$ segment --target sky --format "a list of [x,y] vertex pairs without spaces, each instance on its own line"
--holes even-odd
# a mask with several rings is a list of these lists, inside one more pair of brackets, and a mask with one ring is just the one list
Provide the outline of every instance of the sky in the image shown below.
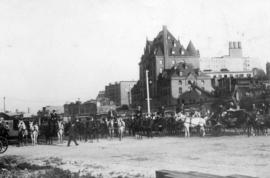
[[228,55],[228,41],[241,41],[244,56],[257,57],[258,66],[265,67],[265,63],[270,60],[270,1],[265,0],[169,0],[44,0],[0,0],[0,91],[0,111],[3,111],[3,97],[5,97],[6,109],[12,111],[18,110],[26,112],[28,107],[33,114],[44,106],[51,105],[62,105],[79,99],[83,101],[96,98],[98,91],[103,90],[108,83],[125,80],[138,80],[139,74],[138,64],[147,39],[152,40],[162,29],[165,24],[169,30],[186,47],[190,39],[200,51],[201,57],[210,57]]

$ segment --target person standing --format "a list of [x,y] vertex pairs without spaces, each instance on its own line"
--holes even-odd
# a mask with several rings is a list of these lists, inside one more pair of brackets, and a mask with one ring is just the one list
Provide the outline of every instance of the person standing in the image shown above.
[[70,146],[70,142],[73,141],[74,141],[75,145],[78,146],[78,144],[76,140],[76,128],[74,123],[71,123],[71,125],[69,129],[69,138],[67,146]]

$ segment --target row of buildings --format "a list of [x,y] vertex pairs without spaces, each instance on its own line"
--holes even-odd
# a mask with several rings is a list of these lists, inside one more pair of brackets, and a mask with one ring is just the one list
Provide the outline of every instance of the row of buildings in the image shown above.
[[[147,39],[145,45],[144,50],[139,63],[139,81],[121,81],[109,84],[105,86],[104,90],[100,91],[95,100],[90,100],[83,103],[78,101],[64,105],[64,111],[65,115],[79,115],[83,116],[97,114],[107,113],[109,109],[114,109],[125,106],[125,108],[134,108],[141,105],[146,110],[146,71],[148,71],[149,85],[149,90],[151,101],[151,108],[155,109],[161,106],[165,106],[168,108],[176,108],[180,105],[185,104],[207,103],[209,99],[215,92],[223,90],[217,90],[217,87],[224,88],[224,81],[232,81],[231,78],[239,80],[253,78],[258,70],[254,70],[256,58],[247,57],[243,56],[242,47],[241,42],[229,42],[228,47],[228,54],[220,57],[200,57],[200,51],[195,46],[191,40],[186,47],[170,33],[165,25],[162,29],[152,41]],[[270,64],[267,64],[267,74],[270,79]]]
[[[157,108],[161,106],[165,106],[174,108],[182,104],[189,104],[205,102],[208,100],[207,94],[214,92],[213,84],[212,80],[217,80],[224,77],[245,78],[253,77],[254,73],[253,68],[255,67],[252,62],[256,59],[248,57],[244,57],[242,53],[242,47],[241,42],[229,42],[229,54],[221,57],[201,58],[199,50],[195,48],[194,44],[190,41],[186,48],[181,44],[180,40],[175,38],[164,25],[162,31],[155,37],[153,41],[146,40],[144,52],[139,63],[139,79],[132,89],[132,102],[133,106],[139,105],[145,108],[146,106],[146,70],[149,71],[149,90],[151,101],[151,108]],[[195,85],[197,89],[193,89]]]

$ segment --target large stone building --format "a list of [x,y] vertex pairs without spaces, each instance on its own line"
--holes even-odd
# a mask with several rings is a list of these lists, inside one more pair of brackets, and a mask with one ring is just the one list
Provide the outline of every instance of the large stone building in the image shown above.
[[248,57],[244,57],[242,53],[242,47],[241,42],[229,42],[229,55],[227,55],[219,57],[214,57],[206,58],[208,57],[202,58],[200,60],[200,69],[204,71],[204,70],[211,71],[220,71],[226,69],[230,71],[250,71],[255,67],[255,63],[256,59],[254,58]]
[[121,81],[113,84],[108,84],[110,85],[105,86],[105,97],[109,98],[110,100],[114,102],[116,106],[129,105],[127,106],[131,105],[132,101],[131,94],[131,90],[136,83],[136,81]]
[[150,88],[149,87],[150,92],[150,96],[152,100],[151,103],[154,105],[159,104],[157,99],[161,93],[158,93],[158,86],[157,82],[158,80],[158,76],[163,73],[163,71],[170,69],[176,64],[182,62],[186,62],[184,63],[189,64],[194,68],[199,68],[199,59],[200,55],[198,50],[194,46],[192,42],[190,41],[186,49],[180,42],[179,39],[177,39],[168,31],[166,26],[163,26],[163,29],[158,34],[153,41],[146,40],[146,44],[145,46],[143,55],[141,56],[141,60],[139,64],[139,80],[132,90],[132,95],[133,105],[144,105],[146,97],[146,70],[150,71],[149,72]]

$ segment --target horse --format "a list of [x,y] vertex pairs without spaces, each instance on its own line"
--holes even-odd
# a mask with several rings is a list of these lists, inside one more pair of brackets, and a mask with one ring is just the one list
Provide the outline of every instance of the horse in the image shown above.
[[109,125],[107,125],[109,132],[110,139],[113,139],[114,133],[114,121],[115,120],[111,119],[106,123]]
[[118,118],[117,121],[118,134],[119,140],[120,142],[122,140],[125,128],[125,123],[122,118]]
[[58,137],[58,141],[59,143],[63,143],[64,128],[64,125],[62,121],[57,121],[58,127],[57,135]]
[[192,116],[188,116],[187,114],[187,116],[181,113],[178,113],[176,117],[177,117],[176,120],[177,121],[181,120],[183,123],[185,131],[185,137],[190,137],[190,128],[194,128],[199,126],[203,137],[205,136],[205,128],[207,117],[203,118],[197,113],[196,113]]
[[32,124],[34,123],[30,121],[29,124],[30,128],[30,132],[32,144],[34,147],[36,143],[37,145],[37,140],[39,132],[39,128],[37,124]]
[[47,121],[47,122],[44,129],[45,134],[46,144],[53,144],[53,138],[55,129],[54,128],[54,120],[51,120],[50,117]]
[[25,124],[24,121],[20,120],[18,126],[18,131],[19,129],[18,136],[18,144],[19,146],[22,145],[26,144],[27,140],[27,138],[28,132]]
[[142,137],[143,133],[143,122],[142,118],[135,118],[133,121],[134,132],[135,138],[140,139],[144,138]]

